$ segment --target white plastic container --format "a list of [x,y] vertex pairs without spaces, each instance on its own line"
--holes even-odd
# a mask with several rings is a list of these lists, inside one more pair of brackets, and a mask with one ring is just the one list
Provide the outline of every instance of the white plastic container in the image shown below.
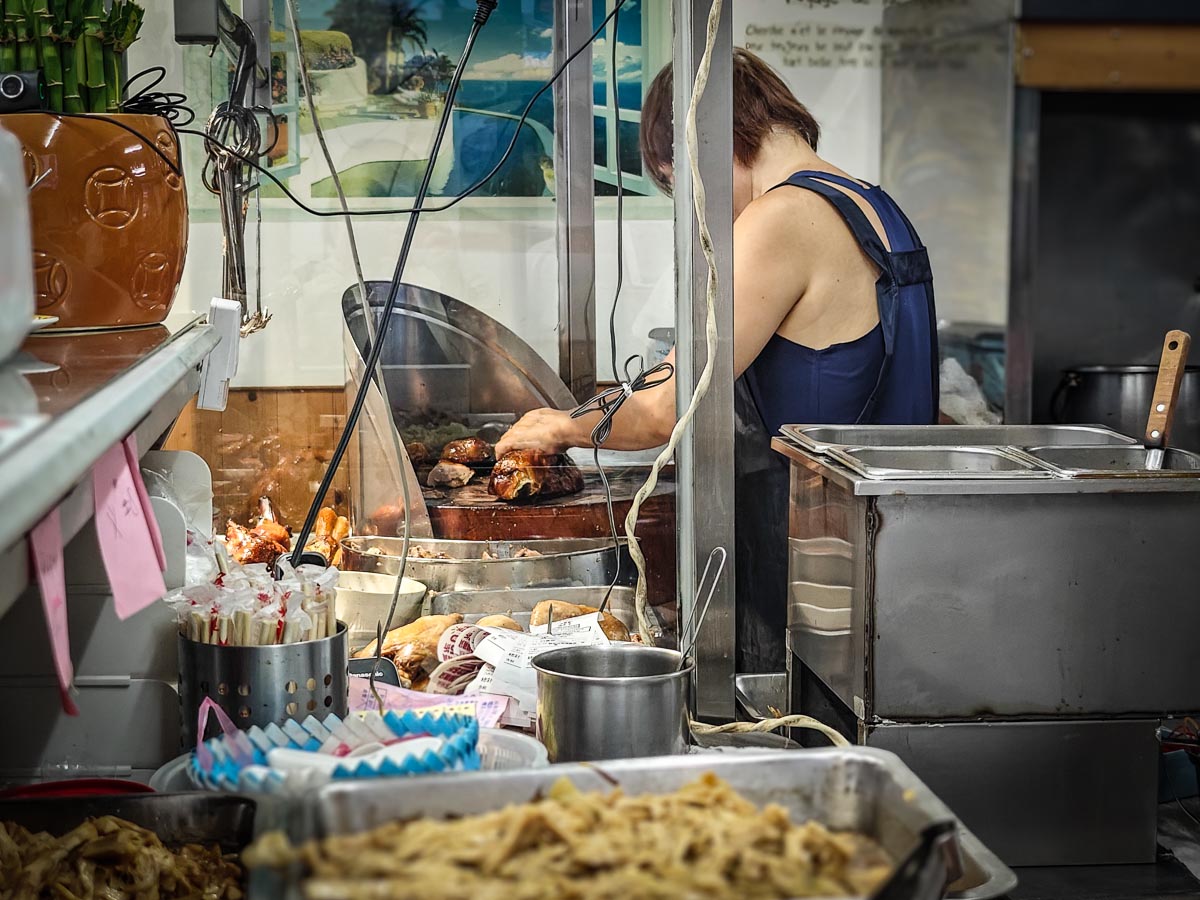
[[12,357],[31,330],[35,313],[35,304],[28,188],[22,147],[18,139],[0,127],[0,364]]
[[549,765],[548,752],[545,746],[533,737],[515,731],[493,728],[481,728],[477,744],[482,770],[489,771],[541,768]]

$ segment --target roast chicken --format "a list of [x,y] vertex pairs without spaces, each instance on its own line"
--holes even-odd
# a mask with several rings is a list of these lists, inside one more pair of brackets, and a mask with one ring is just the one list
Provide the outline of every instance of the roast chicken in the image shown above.
[[490,493],[502,500],[510,502],[546,499],[577,493],[583,490],[584,484],[582,473],[564,454],[549,454],[537,449],[513,450],[498,460],[492,472],[488,487]]
[[[401,678],[412,690],[422,690],[428,685],[428,676],[438,664],[437,653],[438,642],[442,635],[450,626],[461,623],[464,618],[459,614],[424,616],[407,625],[391,630],[384,635],[382,656],[389,658],[395,665]],[[356,654],[354,658],[372,658],[376,652],[375,641]]]
[[[598,612],[598,608],[585,605],[579,605],[559,600],[545,600],[538,603],[532,611],[530,621],[531,627],[541,626],[551,622],[551,614],[554,622]],[[630,641],[630,633],[622,622],[607,612],[602,612],[599,617],[600,628],[611,641]]]
[[500,614],[495,614],[482,617],[476,624],[480,628],[497,628],[520,632],[524,630],[517,622],[508,615]]

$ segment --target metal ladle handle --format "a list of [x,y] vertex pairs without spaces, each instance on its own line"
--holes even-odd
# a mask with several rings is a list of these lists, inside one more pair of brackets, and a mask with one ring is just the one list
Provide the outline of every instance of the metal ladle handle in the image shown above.
[[[710,554],[698,585],[693,610],[693,626],[689,631],[686,622],[680,631],[680,660],[679,667],[682,669],[697,640],[704,617],[710,605],[727,560],[727,553],[724,547],[717,546]],[[711,585],[702,606],[699,600],[714,560],[720,555],[720,562],[713,576]]]

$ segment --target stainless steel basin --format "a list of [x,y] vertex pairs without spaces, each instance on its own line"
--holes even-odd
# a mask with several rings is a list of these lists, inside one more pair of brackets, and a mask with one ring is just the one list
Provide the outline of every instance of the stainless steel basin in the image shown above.
[[735,675],[735,694],[738,704],[746,715],[752,719],[760,721],[773,716],[772,708],[786,715],[789,702],[787,676],[786,671],[776,673],[740,674]]
[[814,453],[826,454],[832,449],[845,449],[851,447],[995,447],[1137,445],[1134,439],[1099,426],[1014,425],[973,426],[784,425],[780,431]]
[[996,447],[849,447],[842,449],[830,449],[829,455],[847,467],[870,479],[922,479],[1041,478],[1050,477],[1050,473],[1031,460],[1022,458],[1009,450]]
[[1137,446],[1124,447],[1035,447],[1024,451],[1033,459],[1060,477],[1143,477],[1147,478],[1170,477],[1200,477],[1200,455],[1180,449],[1169,449],[1165,452],[1162,470],[1150,470],[1146,468],[1147,451]]

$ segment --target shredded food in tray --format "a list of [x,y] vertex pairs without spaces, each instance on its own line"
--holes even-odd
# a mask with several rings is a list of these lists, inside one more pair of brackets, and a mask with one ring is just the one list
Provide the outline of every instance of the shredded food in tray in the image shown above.
[[[362,834],[333,837],[304,846],[298,853],[308,872],[303,891],[308,900],[372,900],[376,898],[419,897],[425,900],[652,900],[659,898],[751,898],[852,897],[868,895],[891,875],[893,861],[876,842],[857,834],[831,832],[817,822],[794,824],[780,805],[757,808],[715,775],[710,774],[670,794],[632,796],[581,792],[565,779],[555,785],[546,799],[489,813],[446,821],[425,819],[392,823]],[[278,835],[255,846],[249,865],[285,865],[296,857]]]
[[216,848],[190,844],[172,852],[154,833],[117,817],[106,816],[88,820],[59,838],[45,832],[33,833],[12,822],[0,822],[0,898],[7,900],[35,900],[43,897],[111,900],[167,898],[202,898],[206,900],[240,900],[243,896],[241,867]]

